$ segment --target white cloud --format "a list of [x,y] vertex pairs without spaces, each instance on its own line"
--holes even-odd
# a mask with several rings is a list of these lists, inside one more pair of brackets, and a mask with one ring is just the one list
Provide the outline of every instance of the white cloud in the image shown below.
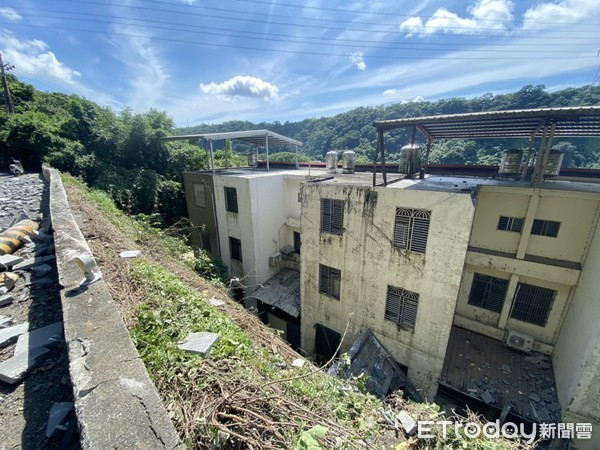
[[200,90],[205,93],[235,97],[242,97],[261,98],[265,100],[277,98],[279,91],[278,87],[270,83],[255,77],[249,76],[242,76],[238,75],[228,80],[218,84],[214,82],[207,84],[200,84]]
[[419,16],[413,16],[401,23],[400,30],[406,32],[410,35],[417,34],[422,34],[426,35],[441,32],[451,34],[469,34],[488,33],[492,32],[503,33],[508,29],[508,25],[513,21],[512,11],[514,6],[513,2],[509,0],[477,0],[469,9],[470,17],[463,18],[443,7],[438,9],[425,23]]
[[177,0],[179,4],[180,3],[192,6],[196,4],[196,0]]
[[10,21],[16,22],[17,21],[22,20],[22,16],[15,10],[13,8],[7,7],[0,7],[0,17],[2,17]]
[[576,25],[573,23],[585,18],[587,22],[591,18],[600,16],[600,11],[598,7],[597,0],[565,0],[555,3],[541,3],[534,6],[528,10],[523,14],[523,28],[528,30],[535,29],[552,29],[557,27],[557,25],[563,23],[565,24]]
[[76,80],[81,74],[77,71],[70,68],[58,60],[55,54],[48,50],[48,45],[44,42],[40,40],[20,40],[12,33],[3,29],[0,33],[0,43],[5,61],[15,65],[21,72],[50,81],[59,81],[74,84]]
[[398,94],[398,90],[396,89],[388,89],[383,92],[383,95],[388,96],[394,96]]
[[362,71],[366,70],[367,66],[362,52],[355,52],[350,56],[350,60],[356,67],[358,69]]

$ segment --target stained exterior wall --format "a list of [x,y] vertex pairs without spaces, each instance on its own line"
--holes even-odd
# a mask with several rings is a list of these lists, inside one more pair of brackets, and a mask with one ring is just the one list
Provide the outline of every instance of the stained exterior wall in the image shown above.
[[[212,174],[193,172],[184,172],[184,185],[188,217],[194,227],[191,237],[193,246],[199,248],[205,248],[209,257],[214,258],[219,256],[219,250],[217,234],[217,228],[214,199],[214,187]],[[203,227],[207,237],[210,241],[210,251],[203,246],[200,235],[200,229],[196,227]],[[203,191],[204,194],[201,199],[199,197]],[[199,190],[197,186],[201,187]]]
[[[302,348],[310,353],[314,350],[315,324],[320,323],[342,334],[350,317],[350,325],[341,348],[342,352],[348,348],[362,327],[369,328],[396,360],[408,367],[409,379],[431,400],[437,388],[437,380],[442,368],[467,248],[474,209],[470,196],[466,194],[424,191],[407,189],[307,183],[302,187],[302,219],[303,247],[301,267],[302,321]],[[425,254],[394,248],[392,244],[396,207],[423,209],[431,211],[431,221]],[[417,317],[415,330],[405,329],[384,318],[388,285],[419,293]],[[344,212],[344,232],[342,236],[320,232],[321,198],[341,199],[345,201]],[[319,263],[341,270],[341,292],[339,301],[319,292]]]
[[598,277],[600,273],[600,229],[596,224],[596,230],[581,272],[580,278],[553,352],[553,362],[559,399],[562,406],[565,422],[593,423],[594,432],[592,441],[579,440],[576,444],[577,448],[591,449],[600,447],[600,328],[598,321],[600,314],[600,291],[598,287]]
[[[564,317],[580,275],[579,267],[585,256],[594,227],[599,201],[599,194],[552,189],[538,189],[495,186],[486,186],[481,188],[478,195],[471,240],[457,306],[455,324],[501,340],[507,328],[516,330],[532,336],[535,340],[534,349],[550,354],[557,339]],[[546,324],[541,326],[511,318],[511,306],[519,282],[555,290],[556,294]],[[502,311],[498,313],[468,304],[474,272],[510,280]],[[561,223],[557,237],[530,235],[531,225],[534,219],[557,221]],[[497,229],[500,216],[526,218],[522,232],[501,231]]]

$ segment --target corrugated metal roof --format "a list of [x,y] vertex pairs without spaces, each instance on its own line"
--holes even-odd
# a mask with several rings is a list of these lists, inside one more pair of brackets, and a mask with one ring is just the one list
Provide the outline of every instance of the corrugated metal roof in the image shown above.
[[541,136],[545,126],[555,123],[556,127],[553,137],[586,137],[593,136],[600,137],[600,106],[586,106],[580,107],[546,108],[537,109],[498,111],[445,115],[440,115],[377,121],[373,122],[373,126],[379,131],[387,131],[404,127],[414,126],[429,139],[474,138],[527,138]]
[[300,146],[304,143],[279,134],[266,129],[259,130],[251,130],[231,132],[213,133],[206,133],[175,136],[168,136],[161,139],[166,141],[183,140],[203,139],[208,141],[213,140],[235,139],[254,144],[258,146],[266,147],[267,140],[270,146],[289,146],[296,145]]
[[288,269],[284,269],[265,283],[251,295],[247,297],[255,298],[265,303],[280,309],[290,315],[297,318],[300,314],[300,275],[298,271]]

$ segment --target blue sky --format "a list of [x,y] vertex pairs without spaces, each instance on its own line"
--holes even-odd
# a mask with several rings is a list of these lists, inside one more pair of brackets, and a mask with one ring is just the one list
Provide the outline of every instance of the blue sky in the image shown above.
[[329,116],[358,107],[461,96],[469,98],[489,92],[498,94],[515,91],[528,84],[545,84],[549,90],[595,83],[600,76],[600,11],[595,0],[475,0],[471,1],[297,0],[13,0],[0,2],[0,49],[6,62],[15,65],[14,74],[39,89],[77,94],[103,105],[143,112],[151,108],[167,111],[179,126],[231,120],[268,121],[295,121],[313,117]]

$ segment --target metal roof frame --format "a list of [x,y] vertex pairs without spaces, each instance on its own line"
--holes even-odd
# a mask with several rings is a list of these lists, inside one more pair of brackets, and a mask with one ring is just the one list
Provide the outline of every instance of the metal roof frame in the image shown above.
[[208,141],[231,139],[235,139],[261,146],[271,145],[278,146],[303,146],[302,142],[293,139],[271,131],[266,129],[252,130],[229,132],[211,133],[203,133],[187,135],[173,136],[168,136],[161,139],[167,141],[202,139]]
[[372,125],[379,131],[384,132],[399,128],[413,126],[429,140],[442,139],[510,138],[533,138],[542,136],[544,127],[555,124],[554,137],[586,137],[593,136],[600,137],[600,106],[545,108],[536,109],[497,111],[431,116],[375,121]]
[[256,154],[258,160],[258,147],[264,147],[266,151],[267,172],[270,170],[269,163],[269,145],[280,146],[295,146],[296,160],[296,168],[298,168],[298,147],[304,143],[266,129],[259,130],[250,130],[230,132],[212,133],[204,133],[188,135],[167,136],[160,139],[167,141],[191,140],[198,139],[200,147],[203,141],[209,143],[210,151],[210,157],[213,174],[216,172],[214,158],[213,141],[217,140],[236,139],[256,145]]
[[[533,146],[535,138],[540,138],[539,150],[536,155],[533,176],[534,185],[539,187],[543,180],[543,174],[553,142],[554,137],[600,137],[600,106],[579,106],[575,107],[547,108],[496,111],[419,117],[374,121],[373,125],[377,132],[377,149],[374,160],[374,167],[377,162],[377,155],[380,154],[382,158],[384,187],[387,183],[385,168],[384,133],[399,128],[413,127],[412,144],[417,130],[427,138],[427,146],[425,168],[427,167],[431,142],[437,139],[488,139],[525,138],[529,140],[529,148],[523,170],[523,178],[526,176],[529,162],[533,154]],[[375,172],[373,182],[375,186]]]

